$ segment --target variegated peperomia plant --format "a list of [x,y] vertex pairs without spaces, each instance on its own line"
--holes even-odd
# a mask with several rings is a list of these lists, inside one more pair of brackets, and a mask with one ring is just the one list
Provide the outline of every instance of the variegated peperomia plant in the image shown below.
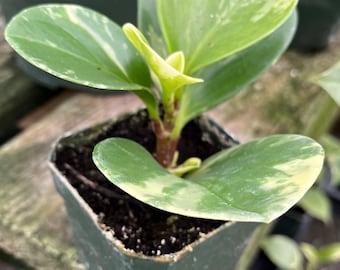
[[295,29],[296,21],[294,10],[298,0],[250,0],[244,1],[224,0],[140,0],[138,10],[138,29],[130,23],[120,27],[106,17],[92,10],[74,5],[41,5],[24,10],[8,24],[5,34],[7,41],[24,58],[38,67],[54,75],[69,81],[101,89],[120,90],[129,90],[142,99],[148,111],[157,140],[155,157],[139,145],[131,141],[120,138],[107,139],[96,146],[93,156],[95,163],[110,181],[141,201],[173,213],[202,218],[242,221],[269,222],[281,215],[296,203],[313,184],[321,169],[324,156],[322,147],[311,139],[297,135],[276,135],[250,142],[221,152],[202,162],[194,157],[180,165],[176,164],[176,148],[182,130],[186,123],[204,112],[229,99],[257,78],[276,60],[289,44]]

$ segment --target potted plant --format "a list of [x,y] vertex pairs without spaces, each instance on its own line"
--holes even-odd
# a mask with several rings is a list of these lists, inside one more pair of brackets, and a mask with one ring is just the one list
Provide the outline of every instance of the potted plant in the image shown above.
[[300,0],[298,5],[299,21],[296,33],[292,42],[291,47],[302,52],[317,52],[326,49],[337,31],[340,15],[340,3],[336,0]]
[[160,1],[145,0],[139,1],[138,24],[141,31],[131,24],[126,24],[121,28],[106,17],[89,9],[74,5],[45,5],[27,9],[15,17],[8,25],[5,34],[10,45],[21,55],[34,65],[66,80],[97,88],[129,90],[142,99],[146,109],[63,137],[57,142],[51,155],[51,167],[57,188],[65,200],[80,258],[89,269],[234,269],[258,222],[270,222],[285,212],[297,202],[313,184],[322,167],[324,153],[321,146],[309,138],[297,135],[276,135],[239,145],[216,124],[201,114],[232,97],[269,67],[287,47],[294,33],[296,18],[294,11],[296,0],[258,0],[250,2],[187,0]]

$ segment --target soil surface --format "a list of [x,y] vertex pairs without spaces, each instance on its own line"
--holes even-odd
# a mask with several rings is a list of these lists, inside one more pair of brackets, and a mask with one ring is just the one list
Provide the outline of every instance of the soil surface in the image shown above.
[[[65,144],[59,147],[56,159],[57,166],[84,199],[98,216],[101,227],[106,230],[110,231],[124,244],[126,248],[145,255],[152,256],[177,252],[187,245],[197,240],[203,235],[221,226],[225,222],[193,218],[176,215],[159,210],[139,202],[118,188],[106,179],[95,166],[92,160],[92,153],[95,143],[109,137],[121,137],[131,139],[141,144],[152,153],[154,152],[155,140],[145,111],[141,111],[138,115],[120,121],[109,128],[90,142],[84,143],[84,139],[80,144],[74,142]],[[226,137],[229,142],[223,142],[215,135],[211,136],[201,130],[197,120],[189,123],[185,128],[179,144],[180,162],[192,156],[199,157],[203,160],[231,144],[235,144],[230,138]],[[215,133],[222,132],[218,128],[214,128]]]

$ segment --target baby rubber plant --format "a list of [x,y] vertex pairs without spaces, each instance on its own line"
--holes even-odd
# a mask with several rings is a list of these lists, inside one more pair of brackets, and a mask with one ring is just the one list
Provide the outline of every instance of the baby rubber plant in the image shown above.
[[60,78],[96,88],[114,90],[128,90],[140,97],[147,109],[157,141],[156,153],[150,153],[137,143],[121,138],[112,138],[102,141],[95,147],[93,158],[96,165],[111,182],[142,202],[172,213],[193,217],[222,220],[269,222],[281,215],[294,205],[314,183],[323,165],[324,154],[321,146],[312,139],[298,135],[276,135],[245,143],[221,152],[202,162],[194,157],[181,164],[177,164],[177,146],[183,127],[191,120],[229,99],[257,78],[276,60],[289,44],[295,29],[296,19],[294,11],[298,0],[259,0],[245,1],[223,0],[140,0],[139,5],[138,29],[130,24],[125,24],[122,28],[101,14],[78,5],[41,5],[24,10],[9,23],[5,32],[6,39],[16,52],[34,65]]

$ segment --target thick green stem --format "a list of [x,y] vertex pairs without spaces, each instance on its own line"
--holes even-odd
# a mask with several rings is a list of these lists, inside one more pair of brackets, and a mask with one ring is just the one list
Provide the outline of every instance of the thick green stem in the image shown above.
[[156,137],[156,154],[155,152],[156,159],[162,166],[169,169],[174,166],[173,162],[177,148],[178,140],[179,136],[174,138],[172,135],[174,128],[175,123],[174,123],[176,116],[178,103],[175,100],[174,91],[167,91],[164,87],[163,92],[163,106],[164,114],[162,120],[153,120],[153,127]]

